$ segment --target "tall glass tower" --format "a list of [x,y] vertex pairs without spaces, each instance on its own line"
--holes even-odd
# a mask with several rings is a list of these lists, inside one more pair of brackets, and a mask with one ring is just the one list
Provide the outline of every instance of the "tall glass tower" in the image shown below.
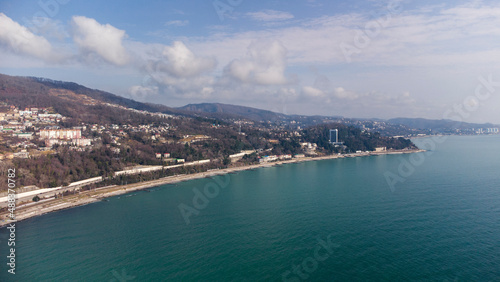
[[339,143],[338,138],[338,129],[331,129],[330,131],[330,135],[329,142],[335,144]]

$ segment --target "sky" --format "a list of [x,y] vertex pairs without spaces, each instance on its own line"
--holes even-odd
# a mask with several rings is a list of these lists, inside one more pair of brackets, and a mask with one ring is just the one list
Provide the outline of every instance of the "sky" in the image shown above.
[[144,102],[178,106],[194,103],[215,102],[249,106],[287,114],[342,116],[353,118],[377,118],[414,117],[500,124],[500,3],[496,1],[458,0],[454,1],[360,0],[347,1],[297,0],[284,1],[234,0],[156,1],[34,0],[0,1],[0,72],[8,75],[35,76],[73,82]]

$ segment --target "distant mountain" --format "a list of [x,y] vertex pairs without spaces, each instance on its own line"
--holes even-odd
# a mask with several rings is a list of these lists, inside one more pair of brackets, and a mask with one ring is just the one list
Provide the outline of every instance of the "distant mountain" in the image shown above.
[[[51,108],[56,112],[68,117],[72,118],[72,123],[88,122],[93,123],[121,123],[146,121],[142,115],[116,107],[109,107],[104,104],[107,103],[134,109],[152,112],[159,112],[171,114],[183,114],[179,110],[162,105],[142,103],[106,92],[98,90],[91,89],[75,83],[69,82],[56,81],[42,78],[9,76],[0,74],[0,101],[23,109],[27,107],[40,107]],[[147,121],[152,121],[155,119],[150,119]]]
[[188,111],[200,113],[220,114],[224,114],[237,117],[243,117],[251,120],[258,121],[264,121],[283,120],[290,119],[290,116],[284,114],[276,113],[271,111],[242,106],[226,104],[218,103],[202,103],[200,104],[189,104],[177,109]]
[[98,101],[111,103],[140,110],[146,110],[155,112],[164,110],[167,111],[172,109],[166,106],[142,103],[103,91],[99,90],[91,89],[73,82],[66,82],[53,80],[44,78],[11,76],[0,74],[0,90],[3,97],[13,101],[17,101],[28,106],[51,106],[44,101],[50,96],[55,96],[50,93],[50,89],[63,89],[79,95],[85,95]]
[[171,108],[164,105],[138,102],[134,100],[122,97],[114,94],[99,90],[95,89],[91,89],[73,82],[58,81],[45,78],[31,77],[26,78],[42,84],[52,89],[64,89],[69,90],[75,93],[83,94],[99,101],[106,102],[123,106],[134,109],[154,112],[173,113],[179,113],[173,108]]
[[[244,106],[216,103],[189,104],[185,106],[176,108],[159,104],[143,103],[100,90],[92,89],[73,82],[58,81],[45,78],[11,76],[0,74],[0,101],[9,102],[21,108],[33,106],[37,107],[53,107],[57,112],[69,117],[74,117],[78,120],[97,120],[106,118],[106,122],[119,120],[128,114],[112,112],[108,112],[102,107],[87,107],[90,102],[95,101],[114,104],[133,109],[195,117],[202,117],[223,120],[246,119],[258,122],[282,125],[298,125],[302,127],[331,122],[340,122],[360,126],[365,123],[372,121],[385,122],[394,128],[393,132],[385,133],[390,135],[408,131],[407,128],[420,129],[428,133],[453,133],[457,129],[486,128],[499,126],[491,124],[460,123],[450,120],[432,120],[420,118],[397,118],[386,120],[374,119],[370,120],[356,119],[348,119],[337,116],[320,116],[290,115]],[[406,126],[407,130],[401,130],[400,126]]]
[[494,127],[497,126],[490,123],[484,124],[471,123],[461,122],[450,120],[433,120],[421,118],[393,118],[386,121],[393,124],[400,124],[405,125],[412,128],[421,129],[430,129],[433,131],[445,131],[453,129],[483,128]]
[[[177,108],[170,107],[160,104],[144,103],[140,102],[103,91],[86,87],[77,83],[60,81],[45,78],[33,77],[25,77],[11,76],[0,74],[0,98],[10,102],[22,108],[32,106],[45,107],[56,106],[60,104],[61,99],[65,100],[65,105],[69,107],[75,106],[77,108],[85,103],[83,95],[100,102],[115,104],[134,109],[195,117],[199,116],[219,119],[223,120],[228,119],[248,119],[261,122],[268,121],[288,120],[290,117],[286,115],[248,107],[224,104],[212,104],[208,103],[202,104],[192,104]],[[65,94],[60,90],[66,90]]]

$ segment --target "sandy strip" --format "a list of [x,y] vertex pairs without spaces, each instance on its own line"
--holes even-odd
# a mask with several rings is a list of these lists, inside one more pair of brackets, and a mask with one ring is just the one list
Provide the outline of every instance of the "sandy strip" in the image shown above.
[[[38,203],[31,203],[16,207],[15,215],[17,221],[24,220],[33,217],[60,210],[88,204],[98,201],[104,198],[120,195],[143,189],[190,180],[203,178],[246,170],[267,167],[279,166],[283,164],[332,159],[351,157],[373,156],[391,154],[401,154],[423,152],[426,150],[398,150],[382,152],[357,153],[342,155],[333,155],[318,157],[307,157],[261,164],[247,165],[222,169],[218,169],[192,174],[170,176],[155,180],[125,185],[115,185],[98,188],[94,190],[82,192],[74,195],[66,196],[62,199],[55,199]],[[0,214],[0,227],[7,225],[12,221],[6,220],[9,212],[4,212]]]

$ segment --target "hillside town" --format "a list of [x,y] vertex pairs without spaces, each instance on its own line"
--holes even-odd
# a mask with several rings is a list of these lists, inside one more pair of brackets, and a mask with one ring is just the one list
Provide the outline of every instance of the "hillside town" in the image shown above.
[[50,106],[23,106],[5,101],[0,104],[0,161],[12,162],[23,174],[20,184],[26,186],[32,185],[45,188],[62,186],[97,177],[128,177],[132,175],[168,170],[172,173],[181,173],[187,170],[203,170],[279,161],[361,151],[374,151],[381,143],[396,150],[410,146],[411,142],[367,133],[355,128],[340,124],[331,124],[341,129],[345,144],[333,146],[329,137],[322,133],[329,131],[329,126],[323,125],[308,127],[297,122],[279,123],[257,122],[240,118],[218,119],[161,113],[135,109],[67,91],[50,89],[49,95],[57,97],[61,102],[72,101],[83,107],[70,109],[57,103]]
[[[177,128],[167,122],[168,120],[183,119],[181,116],[138,110],[111,103],[106,103],[90,100],[89,105],[101,104],[105,106],[159,118],[165,121],[160,124],[102,124],[82,123],[77,126],[66,127],[65,123],[69,118],[55,112],[53,108],[35,107],[27,107],[22,109],[4,102],[0,103],[0,145],[2,149],[0,153],[0,159],[28,158],[57,153],[56,147],[66,146],[71,150],[83,152],[91,149],[102,142],[103,135],[110,139],[110,144],[105,145],[116,154],[120,153],[120,142],[129,138],[131,134],[144,134],[150,141],[168,144],[196,145],[215,138],[202,134],[184,134],[178,138],[169,138]],[[268,145],[279,144],[281,139],[298,138],[302,137],[300,122],[294,121],[284,124],[261,124],[246,120],[237,119],[232,121],[239,134],[244,136],[246,129],[252,128],[273,137],[265,140]],[[342,119],[342,123],[358,127],[364,132],[378,132],[383,131],[392,126],[382,121],[370,121]],[[494,127],[490,128],[483,128],[455,130],[455,134],[499,134],[499,128]],[[317,144],[303,141],[300,146],[302,150],[295,156],[300,156],[304,154],[315,155]],[[292,154],[284,154],[258,157],[260,162],[268,162],[277,159],[287,158]],[[426,135],[417,130],[415,134],[394,137],[407,137],[416,136],[421,137]],[[165,158],[170,162],[186,158],[186,156],[177,156],[178,158]],[[222,126],[214,123],[210,125],[210,129],[216,129]],[[234,155],[242,155],[237,153],[228,157],[234,161]],[[258,149],[271,151],[271,149],[263,147]],[[156,158],[163,153],[155,153]],[[335,120],[323,120],[324,123]],[[166,152],[162,154],[171,154]]]
[[[168,125],[164,126],[142,125],[137,126],[112,124],[108,125],[93,124],[83,123],[79,126],[65,127],[64,122],[68,119],[50,108],[29,107],[22,110],[15,106],[4,102],[0,104],[0,146],[4,146],[0,152],[0,159],[27,158],[56,153],[53,149],[56,146],[68,146],[70,150],[82,151],[89,150],[102,139],[99,135],[105,133],[109,134],[115,144],[119,137],[117,136],[126,136],[125,131],[150,133],[153,140],[157,138],[161,139],[160,134],[165,132],[169,129],[171,129]],[[113,107],[141,114],[155,116],[165,118],[175,118],[170,115],[136,110],[117,105],[106,103],[106,106]]]

